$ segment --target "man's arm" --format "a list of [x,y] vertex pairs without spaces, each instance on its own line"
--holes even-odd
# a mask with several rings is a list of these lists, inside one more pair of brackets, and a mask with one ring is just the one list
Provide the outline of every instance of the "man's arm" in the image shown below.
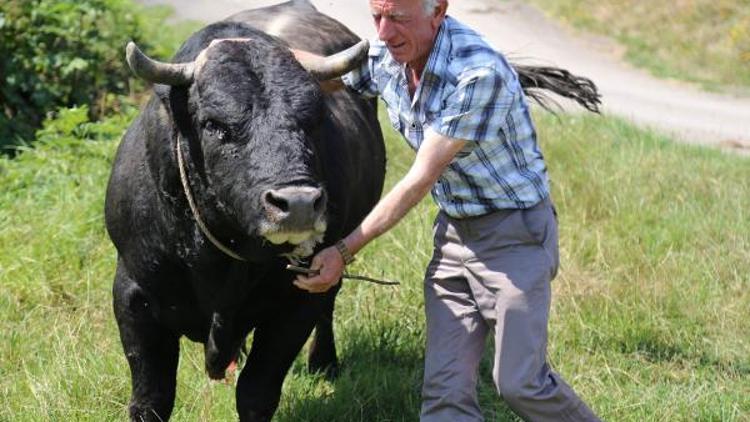
[[[351,253],[355,254],[368,243],[391,228],[403,218],[407,212],[417,204],[430,190],[444,169],[465,145],[466,141],[446,137],[428,130],[411,168],[386,196],[382,198],[357,228],[342,240]],[[336,248],[330,247],[318,253],[313,259],[311,269],[320,271],[320,275],[309,278],[300,275],[295,282],[296,287],[315,293],[325,292],[338,282],[343,272],[344,266],[343,258]]]

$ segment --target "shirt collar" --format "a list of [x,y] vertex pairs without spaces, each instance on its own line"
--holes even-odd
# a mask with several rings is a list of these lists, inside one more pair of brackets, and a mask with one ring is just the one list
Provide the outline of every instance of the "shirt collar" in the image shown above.
[[435,39],[432,50],[428,59],[421,79],[422,83],[433,85],[439,82],[450,59],[451,46],[450,39],[448,35],[449,29],[449,22],[452,18],[446,16],[438,30]]

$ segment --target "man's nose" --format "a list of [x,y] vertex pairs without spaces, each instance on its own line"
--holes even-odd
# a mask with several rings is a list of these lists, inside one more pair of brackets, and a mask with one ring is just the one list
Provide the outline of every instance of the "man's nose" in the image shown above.
[[386,17],[381,17],[377,25],[378,36],[381,41],[387,41],[393,37],[394,33],[393,22]]

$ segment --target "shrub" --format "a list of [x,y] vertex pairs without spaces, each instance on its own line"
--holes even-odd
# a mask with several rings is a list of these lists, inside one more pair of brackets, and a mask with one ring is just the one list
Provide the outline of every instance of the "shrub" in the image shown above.
[[86,106],[90,117],[96,119],[108,111],[119,110],[118,94],[127,94],[135,90],[136,79],[132,78],[124,59],[124,46],[131,38],[156,56],[166,56],[174,50],[174,42],[165,42],[164,20],[168,13],[163,9],[143,9],[129,0],[4,0],[0,10],[0,149],[6,150],[13,145],[31,142],[35,131],[48,114],[61,107]]

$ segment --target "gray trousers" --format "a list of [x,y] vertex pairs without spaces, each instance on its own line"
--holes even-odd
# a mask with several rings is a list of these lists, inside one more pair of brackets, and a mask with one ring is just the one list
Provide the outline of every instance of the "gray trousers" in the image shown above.
[[560,376],[551,370],[546,361],[547,328],[551,295],[550,282],[556,274],[559,262],[557,224],[550,200],[545,200],[530,209],[499,211],[484,216],[458,220],[439,212],[434,227],[434,254],[426,272],[424,291],[427,322],[427,339],[422,397],[421,421],[432,422],[483,421],[476,394],[478,368],[488,334],[492,333],[495,343],[493,377],[497,392],[514,411],[526,421],[594,421],[599,420]]

